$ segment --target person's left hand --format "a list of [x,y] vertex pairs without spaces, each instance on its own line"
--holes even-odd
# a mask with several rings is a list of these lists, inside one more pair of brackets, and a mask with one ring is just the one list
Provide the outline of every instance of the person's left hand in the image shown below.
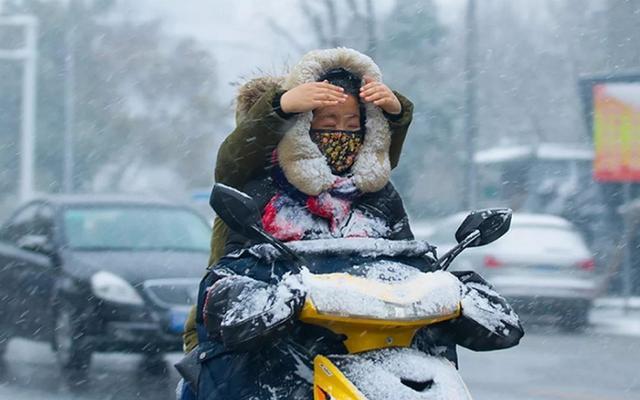
[[389,114],[396,115],[400,114],[402,110],[402,107],[400,102],[393,92],[387,86],[381,82],[376,81],[372,78],[364,75],[365,85],[360,88],[360,96],[362,100],[368,103],[371,102]]

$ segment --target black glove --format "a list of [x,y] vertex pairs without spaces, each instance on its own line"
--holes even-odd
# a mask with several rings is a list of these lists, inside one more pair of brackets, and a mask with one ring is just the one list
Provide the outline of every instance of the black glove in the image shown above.
[[221,340],[227,349],[252,349],[260,346],[267,340],[272,340],[287,330],[295,321],[304,304],[305,296],[299,289],[290,287],[285,280],[276,285],[270,285],[264,282],[241,276],[231,276],[218,281],[209,289],[203,312],[206,327],[210,337]]

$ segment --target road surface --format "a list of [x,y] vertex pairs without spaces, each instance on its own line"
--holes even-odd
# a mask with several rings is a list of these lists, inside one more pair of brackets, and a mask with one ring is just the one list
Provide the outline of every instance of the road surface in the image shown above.
[[[617,328],[606,325],[592,326],[580,334],[568,334],[553,328],[543,327],[528,327],[526,336],[518,347],[498,352],[476,353],[460,350],[461,372],[475,400],[519,399],[524,400],[640,400],[640,335],[621,324]],[[56,400],[138,400],[145,399],[162,400],[175,398],[174,390],[178,377],[173,371],[163,377],[140,371],[140,357],[132,355],[110,354],[95,356],[87,384],[83,391],[70,390],[59,372],[53,354],[47,345],[18,339],[11,342],[6,356],[7,361],[3,376],[0,381],[0,399],[25,400],[45,399]],[[166,356],[169,363],[177,361],[179,354]],[[607,318],[591,318],[605,322]],[[640,319],[633,319],[631,323],[640,323]],[[609,320],[618,320],[618,316]]]

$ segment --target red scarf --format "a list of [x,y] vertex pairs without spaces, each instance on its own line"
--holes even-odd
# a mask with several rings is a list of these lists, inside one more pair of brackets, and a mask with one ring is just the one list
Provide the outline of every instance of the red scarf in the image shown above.
[[262,221],[265,231],[283,241],[329,238],[352,237],[383,237],[389,232],[385,223],[366,215],[361,211],[352,209],[353,201],[362,194],[356,188],[351,177],[337,177],[331,189],[316,196],[309,196],[299,191],[288,182],[278,162],[277,154],[274,150],[272,158],[273,167],[272,172],[272,178],[278,190],[265,207],[262,214]]

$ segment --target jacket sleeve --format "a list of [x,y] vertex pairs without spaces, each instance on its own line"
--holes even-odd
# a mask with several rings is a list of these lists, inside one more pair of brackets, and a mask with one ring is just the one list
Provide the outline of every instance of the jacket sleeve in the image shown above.
[[277,337],[283,334],[292,323],[302,307],[304,296],[301,291],[291,286],[285,279],[277,284],[270,284],[243,276],[229,276],[219,280],[209,288],[203,311],[204,324],[210,337],[221,340],[225,347],[230,350],[256,348],[265,342],[271,342]]
[[389,153],[391,168],[393,169],[398,165],[400,158],[402,149],[413,115],[413,109],[414,107],[411,101],[399,93],[394,90],[394,93],[401,103],[402,109],[401,113],[397,116],[392,116],[385,113],[388,121],[391,133],[391,141]]
[[184,326],[184,330],[182,335],[183,339],[183,352],[188,353],[195,348],[198,344],[198,340],[196,326],[196,307],[194,304],[191,308]]
[[221,219],[216,216],[214,219],[213,228],[211,239],[211,250],[208,263],[209,266],[216,264],[219,260],[224,254],[224,250],[227,239],[229,235],[229,228]]
[[262,173],[269,164],[270,155],[285,133],[296,120],[286,115],[277,109],[277,100],[282,93],[276,87],[265,92],[250,109],[247,114],[239,122],[236,128],[224,141],[219,148],[215,171],[215,181],[234,187],[242,187],[252,178]]
[[484,351],[502,349],[512,347],[518,344],[524,333],[518,316],[504,298],[497,293],[490,285],[475,272],[467,271],[451,272],[463,283],[463,289],[461,303],[462,313],[461,317],[444,323],[446,330],[456,344],[477,351]]

